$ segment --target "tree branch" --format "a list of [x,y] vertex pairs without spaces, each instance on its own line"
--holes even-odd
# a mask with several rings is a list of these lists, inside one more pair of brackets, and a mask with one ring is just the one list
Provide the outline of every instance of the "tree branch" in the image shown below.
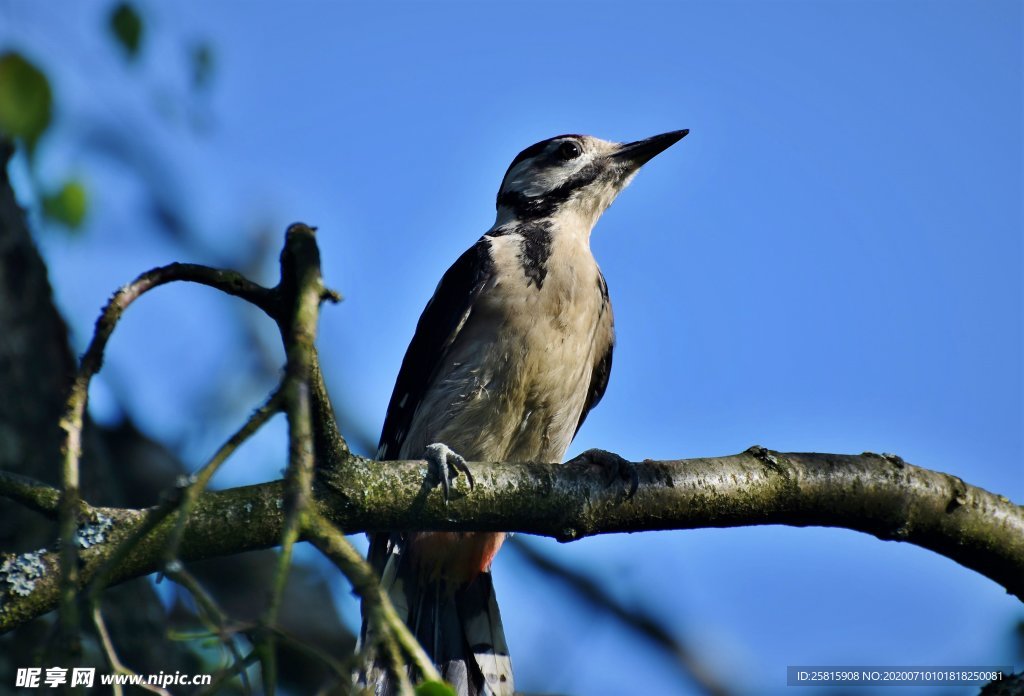
[[390,664],[393,674],[398,679],[401,693],[412,693],[412,688],[402,658],[402,651],[426,680],[441,681],[441,677],[434,665],[396,612],[387,593],[382,590],[374,569],[352,546],[341,532],[326,519],[318,515],[310,515],[303,530],[306,538],[339,568],[352,584],[354,592],[359,596],[363,604],[363,612],[373,627],[373,632],[381,641],[390,657]]
[[[286,476],[287,495],[280,553],[269,602],[262,621],[265,627],[275,627],[291,563],[293,547],[298,540],[311,501],[314,469],[314,433],[309,383],[312,365],[316,360],[314,346],[320,306],[325,291],[320,274],[319,252],[313,234],[316,229],[296,223],[289,228],[281,258],[282,276],[279,289],[285,296],[295,298],[289,307],[288,321],[277,320],[287,351],[286,375],[281,390],[288,420],[289,460]],[[270,630],[262,632],[258,645],[261,661],[264,688],[268,696],[275,696],[277,683],[276,634]]]
[[[626,500],[623,485],[608,486],[591,467],[546,464],[476,463],[473,492],[459,478],[447,507],[438,492],[427,487],[425,461],[379,462],[353,456],[318,470],[313,509],[347,532],[405,529],[515,531],[549,536],[565,541],[602,533],[776,524],[846,528],[931,549],[998,582],[1018,598],[1024,599],[1024,510],[1007,499],[969,485],[955,477],[910,465],[891,455],[784,454],[753,448],[734,456],[668,461],[646,461],[636,465],[641,484],[635,496]],[[181,557],[189,561],[277,545],[283,529],[284,482],[275,482],[203,494],[197,502],[182,538]],[[48,551],[39,557],[43,569],[27,596],[13,592],[10,571],[0,577],[0,632],[53,609],[58,601],[57,555]],[[171,516],[154,526],[111,573],[111,583],[159,570],[175,517]],[[113,508],[95,508],[113,522],[106,542],[81,550],[80,583],[87,583],[118,541],[144,523],[150,511]]]
[[61,494],[59,489],[49,486],[30,477],[10,472],[0,471],[0,495],[18,503],[47,517],[53,519],[57,519]]

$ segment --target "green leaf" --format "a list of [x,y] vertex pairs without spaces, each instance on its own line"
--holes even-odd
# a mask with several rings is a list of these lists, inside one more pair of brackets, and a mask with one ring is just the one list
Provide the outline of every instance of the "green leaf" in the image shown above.
[[453,688],[445,682],[433,681],[425,681],[416,686],[415,691],[415,696],[457,696]]
[[66,182],[59,191],[44,196],[42,200],[42,207],[44,215],[48,218],[63,224],[72,229],[79,227],[82,223],[86,215],[88,207],[88,196],[84,185],[81,181],[73,179]]
[[120,44],[129,59],[137,57],[143,37],[143,25],[141,17],[131,4],[127,2],[122,2],[114,7],[109,17],[109,27],[114,37]]
[[48,80],[42,72],[18,53],[11,52],[0,55],[0,132],[12,138],[22,139],[31,152],[40,135],[45,131],[51,119],[52,95]]

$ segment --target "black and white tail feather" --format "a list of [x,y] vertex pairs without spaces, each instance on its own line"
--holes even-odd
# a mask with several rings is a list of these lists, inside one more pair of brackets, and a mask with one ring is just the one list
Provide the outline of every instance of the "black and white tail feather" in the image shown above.
[[[490,572],[482,572],[467,586],[454,589],[446,586],[442,579],[424,579],[402,551],[403,542],[400,535],[376,534],[371,539],[370,560],[380,572],[382,589],[387,593],[398,615],[434,662],[443,678],[452,685],[458,696],[514,696],[512,668]],[[362,680],[374,689],[375,696],[394,696],[398,689],[384,662],[378,659]],[[361,643],[373,640],[364,621]],[[410,678],[415,682],[420,677],[408,666]]]

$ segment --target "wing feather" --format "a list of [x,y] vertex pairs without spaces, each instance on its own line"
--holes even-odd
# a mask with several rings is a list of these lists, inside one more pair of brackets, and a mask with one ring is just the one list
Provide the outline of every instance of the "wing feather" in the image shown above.
[[444,275],[419,319],[414,336],[405,354],[388,408],[376,458],[383,460],[397,458],[402,444],[416,411],[449,349],[470,316],[476,300],[493,275],[489,239],[484,236],[456,260]]
[[600,402],[607,388],[612,364],[613,343],[609,343],[608,347],[601,358],[596,362],[592,372],[588,391],[587,400],[582,411],[574,433],[574,437],[581,427],[590,411]]
[[578,433],[590,411],[600,402],[606,390],[611,372],[614,343],[614,329],[608,290],[604,276],[598,271],[598,287],[602,295],[603,305],[609,324],[609,333],[606,347],[599,353],[592,370],[588,388],[587,398],[579,418],[574,434]]

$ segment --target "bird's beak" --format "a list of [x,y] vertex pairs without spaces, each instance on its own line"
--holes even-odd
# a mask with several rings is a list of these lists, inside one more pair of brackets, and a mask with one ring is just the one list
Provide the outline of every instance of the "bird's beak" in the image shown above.
[[689,128],[660,134],[646,139],[624,144],[610,156],[615,160],[625,163],[635,170],[669,147],[683,138],[689,133]]

